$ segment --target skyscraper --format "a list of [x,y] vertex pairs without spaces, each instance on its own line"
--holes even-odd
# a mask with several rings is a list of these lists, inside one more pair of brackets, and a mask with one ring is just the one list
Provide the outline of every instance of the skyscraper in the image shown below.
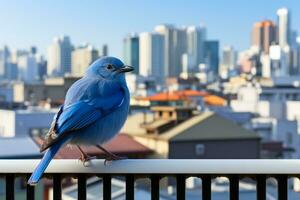
[[139,35],[139,46],[140,44],[139,52],[139,61],[140,75],[147,76],[152,76],[156,78],[161,81],[162,81],[165,76],[164,63],[164,38],[162,35],[155,33],[144,32]]
[[131,34],[124,38],[123,42],[124,58],[124,62],[129,65],[133,66],[136,69],[132,72],[139,75],[139,39],[138,35],[134,34]]
[[101,56],[108,56],[108,45],[107,44],[103,44],[101,50]]
[[265,21],[258,22],[254,24],[252,32],[252,45],[256,47],[265,53],[269,53],[269,51],[270,45],[276,41],[276,27],[274,23],[272,21],[268,20],[263,20]]
[[99,58],[98,50],[97,50],[91,45],[85,45],[75,49],[74,50],[72,53],[72,74],[78,76],[83,76],[88,66],[98,58]]
[[200,27],[195,26],[191,26],[187,28],[187,50],[188,54],[192,55],[193,58],[194,56],[195,62],[197,66],[202,63],[205,63],[204,57],[205,51],[206,30],[207,29],[203,26],[198,26]]
[[9,66],[9,62],[10,52],[7,46],[5,46],[1,49],[0,50],[0,79],[2,79],[6,78]]
[[164,37],[164,73],[166,77],[178,77],[181,71],[181,55],[179,55],[182,51],[183,50],[179,48],[184,48],[185,37],[184,36],[182,30],[180,30],[176,29],[173,25],[168,25],[164,24],[166,25],[159,25],[155,27],[155,32],[156,32],[160,34]]
[[73,47],[68,36],[60,36],[62,37],[58,37],[54,38],[53,42],[48,49],[48,57],[47,74],[51,76],[62,76],[67,73],[71,73],[71,54]]
[[232,46],[226,46],[223,48],[222,55],[222,67],[226,69],[227,70],[234,70],[236,66],[236,61],[237,59],[236,52]]
[[290,33],[291,35],[290,26],[290,16],[289,12],[287,8],[281,8],[277,10],[278,22],[278,32],[277,30],[278,43],[281,48],[283,48],[289,45],[290,43]]
[[214,40],[210,40],[205,42],[205,55],[204,53],[205,61],[206,65],[207,63],[208,69],[208,70],[213,72],[214,75],[218,75],[219,71],[219,41]]
[[31,83],[36,81],[39,80],[39,76],[38,65],[35,55],[31,54],[20,56],[18,60],[18,68],[19,78],[24,81],[26,82],[30,82]]

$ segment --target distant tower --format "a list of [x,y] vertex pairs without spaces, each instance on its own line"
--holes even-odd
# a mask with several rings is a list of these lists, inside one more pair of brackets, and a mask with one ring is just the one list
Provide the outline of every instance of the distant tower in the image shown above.
[[290,44],[290,33],[291,35],[290,26],[290,16],[289,12],[287,8],[281,8],[277,10],[278,22],[278,32],[277,30],[278,36],[278,43],[281,48],[284,48]]
[[205,51],[206,30],[203,26],[198,27],[196,26],[191,26],[187,28],[187,52],[194,57],[195,61],[195,62],[197,66],[202,63],[202,64],[205,63],[204,57]]
[[101,52],[101,56],[108,56],[108,45],[106,44],[105,43],[102,47]]
[[35,54],[37,53],[37,47],[33,46],[31,47],[30,48],[30,53],[34,55]]
[[164,71],[164,75],[167,77],[178,77],[180,74],[182,70],[181,57],[184,52],[185,54],[186,42],[186,34],[184,30],[175,28],[173,25],[169,25],[165,24],[163,25],[159,25],[155,27],[155,32],[163,36],[164,40],[164,65],[163,67]]
[[7,70],[9,66],[9,62],[10,52],[7,46],[5,46],[1,49],[0,50],[0,79],[6,78],[7,72]]
[[165,78],[164,70],[163,65],[164,67],[164,38],[162,35],[155,33],[144,32],[139,35],[139,42],[140,46],[139,51],[139,61],[140,75],[145,76],[152,76],[158,79],[159,80],[163,80],[164,76]]
[[83,76],[88,66],[97,59],[99,58],[99,55],[98,50],[97,50],[91,45],[85,45],[75,49],[74,50],[72,53],[72,74],[78,76]]
[[138,35],[134,34],[131,34],[124,38],[123,43],[124,52],[123,53],[124,58],[124,62],[129,65],[134,67],[136,69],[132,72],[139,75],[139,39]]
[[266,20],[264,21],[255,23],[253,27],[252,34],[252,45],[259,48],[259,49],[268,54],[269,52],[270,45],[276,41],[276,28],[275,24],[271,21],[270,20]]
[[71,55],[73,48],[73,47],[68,36],[60,36],[62,37],[58,37],[54,38],[53,43],[49,46],[48,51],[48,59],[47,74],[51,76],[62,76],[67,73],[71,73]]
[[231,70],[235,69],[236,65],[236,62],[237,58],[236,53],[233,47],[231,46],[226,46],[223,48],[222,57],[222,63],[223,67],[227,68],[225,69]]
[[210,40],[205,42],[205,53],[204,55],[205,59],[205,63],[207,64],[209,71],[212,71],[214,75],[218,75],[219,73],[219,41]]

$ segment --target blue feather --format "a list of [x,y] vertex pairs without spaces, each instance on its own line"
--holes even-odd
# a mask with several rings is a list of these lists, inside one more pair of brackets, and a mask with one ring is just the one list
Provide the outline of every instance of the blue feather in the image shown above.
[[[51,160],[62,146],[66,143],[85,144],[102,144],[115,136],[119,132],[125,121],[127,116],[129,105],[129,92],[126,84],[124,72],[131,70],[121,62],[119,59],[111,57],[105,57],[96,61],[89,67],[85,76],[73,84],[67,92],[64,104],[54,118],[55,130],[56,138],[49,137],[43,149],[49,148],[41,161],[33,173],[28,182],[30,184],[35,184],[38,182]],[[109,68],[106,66],[111,65]]]
[[50,162],[53,158],[62,145],[66,142],[67,138],[63,138],[65,139],[61,140],[50,147],[44,155],[42,159],[38,165],[35,169],[30,178],[28,181],[28,184],[31,185],[36,185],[37,183],[40,179]]

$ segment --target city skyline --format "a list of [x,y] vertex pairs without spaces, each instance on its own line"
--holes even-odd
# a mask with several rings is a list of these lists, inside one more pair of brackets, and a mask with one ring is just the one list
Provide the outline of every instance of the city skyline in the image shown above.
[[[110,51],[110,55],[123,57],[122,50],[122,41],[125,35],[132,32],[152,31],[155,25],[167,23],[175,25],[179,27],[185,25],[199,25],[203,22],[208,29],[208,39],[219,40],[221,49],[224,45],[232,45],[238,50],[246,49],[251,44],[251,31],[253,23],[267,19],[276,21],[276,10],[284,6],[290,9],[292,21],[291,26],[296,28],[300,26],[300,22],[294,19],[300,18],[298,13],[292,9],[300,5],[295,1],[284,2],[267,0],[263,2],[257,1],[245,4],[236,1],[224,2],[199,3],[193,2],[187,5],[183,2],[179,2],[174,5],[168,2],[141,3],[137,1],[128,1],[126,4],[118,5],[114,2],[92,2],[84,7],[78,1],[71,4],[58,2],[52,3],[46,2],[42,3],[28,4],[24,2],[15,1],[2,3],[4,4],[0,9],[0,21],[3,26],[0,36],[0,45],[6,44],[11,48],[28,48],[32,45],[36,45],[41,53],[46,55],[46,50],[54,36],[64,34],[70,36],[73,44],[81,44],[87,41],[99,48],[102,44],[108,44]],[[144,18],[146,13],[150,13],[151,18]],[[168,14],[159,11],[168,8]],[[214,13],[208,12],[214,8]],[[219,20],[222,14],[222,24]],[[65,5],[69,8],[65,11]],[[136,12],[128,12],[131,9]],[[5,22],[8,18],[10,23]],[[32,12],[27,12],[30,8]],[[39,22],[44,19],[44,23]],[[127,14],[118,14],[123,12]],[[158,11],[153,14],[154,10]],[[234,14],[231,9],[234,9]]]

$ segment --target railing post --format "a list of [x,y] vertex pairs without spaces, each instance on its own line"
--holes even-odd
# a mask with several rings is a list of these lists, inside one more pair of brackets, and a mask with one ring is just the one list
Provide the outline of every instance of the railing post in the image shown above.
[[287,192],[288,186],[288,177],[285,175],[281,175],[277,177],[278,187],[278,199],[283,200],[287,200],[288,198],[288,190]]
[[230,176],[229,181],[230,179],[230,200],[239,200],[239,179],[238,175],[234,175]]
[[104,175],[103,178],[103,199],[106,200],[111,200],[111,175]]
[[176,187],[177,193],[177,200],[184,200],[185,198],[185,193],[186,179],[184,175],[177,175],[176,180],[177,189]]
[[86,187],[87,189],[86,181],[87,179],[85,174],[82,174],[78,175],[78,199],[82,200],[86,200]]
[[[26,183],[26,199],[29,200],[33,200],[35,199],[35,195],[34,192],[35,194],[35,189],[34,189],[35,187],[30,185]],[[30,175],[28,175],[26,180],[28,180],[30,177]]]
[[201,177],[202,181],[202,199],[205,200],[211,200],[211,176],[207,175]]
[[256,186],[257,196],[257,200],[266,200],[266,176],[264,175],[257,175],[256,180]]
[[62,179],[60,174],[57,174],[53,175],[53,199],[56,200],[61,200],[62,198],[62,190],[61,183]]
[[132,175],[126,175],[126,200],[134,200],[134,176]]
[[12,174],[7,174],[6,177],[6,200],[14,200],[14,175]]
[[160,183],[160,177],[155,175],[153,176],[151,176],[151,200],[159,200],[160,194],[159,189],[160,191],[159,181]]

